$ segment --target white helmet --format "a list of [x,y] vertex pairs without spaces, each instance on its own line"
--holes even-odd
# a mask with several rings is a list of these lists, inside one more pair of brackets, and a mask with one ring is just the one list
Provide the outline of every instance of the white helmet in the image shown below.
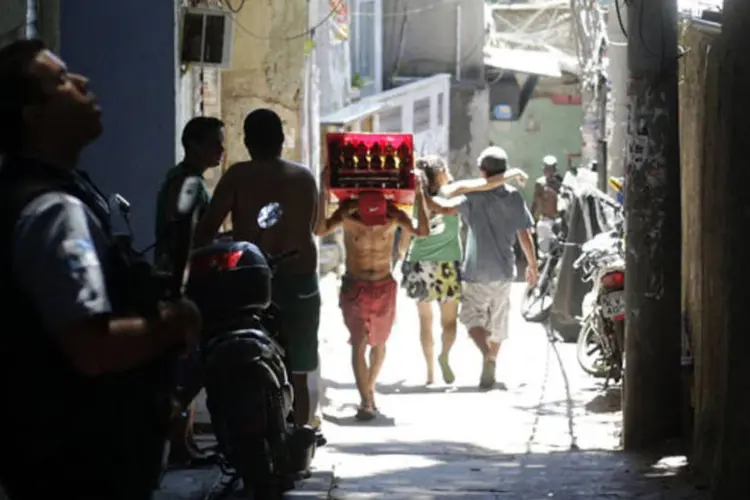
[[543,159],[542,161],[544,166],[547,167],[556,167],[558,162],[556,157],[552,155],[546,155]]

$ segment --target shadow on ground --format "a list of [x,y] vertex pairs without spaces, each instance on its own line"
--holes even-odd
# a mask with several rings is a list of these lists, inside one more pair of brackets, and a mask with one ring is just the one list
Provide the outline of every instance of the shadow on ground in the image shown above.
[[[378,458],[387,462],[386,471],[343,478],[339,489],[333,493],[332,498],[442,499],[472,497],[506,500],[536,500],[546,498],[558,500],[589,499],[644,499],[696,500],[705,498],[705,493],[690,483],[684,472],[684,461],[676,457],[667,459],[654,455],[635,455],[618,452],[596,450],[542,453],[508,454],[463,443],[449,442],[431,442],[427,443],[390,443],[354,445],[330,445],[336,452],[351,456],[364,455],[371,460]],[[412,485],[431,485],[426,488]]]
[[588,412],[600,414],[603,413],[612,413],[620,411],[622,408],[622,392],[620,387],[611,387],[604,392],[595,396],[595,397],[585,404],[585,408]]
[[356,409],[356,405],[346,405],[341,409],[352,414],[343,416],[324,411],[322,415],[324,421],[340,426],[349,427],[395,427],[396,423],[395,419],[383,414],[379,414],[375,419],[368,421],[360,421],[355,418]]
[[[481,389],[476,385],[466,385],[462,386],[442,384],[439,383],[428,386],[421,384],[408,383],[406,380],[401,380],[391,384],[377,384],[377,394],[388,395],[434,394],[451,393],[471,393],[488,392],[488,389]],[[356,390],[356,385],[353,383],[344,383],[323,379],[322,384],[325,389],[342,390]]]

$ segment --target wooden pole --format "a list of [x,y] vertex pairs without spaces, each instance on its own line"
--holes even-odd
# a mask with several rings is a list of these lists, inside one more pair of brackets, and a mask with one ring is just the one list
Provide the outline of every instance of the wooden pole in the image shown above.
[[677,0],[633,0],[628,7],[628,57],[629,75],[628,90],[629,108],[626,183],[627,264],[626,294],[627,308],[625,377],[623,395],[623,445],[628,450],[644,449],[681,434],[681,242],[679,144],[677,106]]

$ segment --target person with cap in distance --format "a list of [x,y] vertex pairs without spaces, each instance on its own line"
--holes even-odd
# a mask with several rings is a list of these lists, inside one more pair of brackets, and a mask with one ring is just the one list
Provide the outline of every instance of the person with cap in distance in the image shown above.
[[[533,219],[521,192],[504,182],[492,190],[468,192],[464,194],[444,193],[438,197],[432,197],[428,191],[424,192],[425,205],[432,211],[449,215],[458,214],[468,226],[468,232],[462,272],[463,283],[460,318],[480,351],[483,359],[479,387],[485,389],[492,389],[496,383],[496,362],[501,345],[508,338],[510,306],[510,290],[516,274],[514,247],[516,236],[528,261],[526,280],[530,285],[534,285],[538,277],[536,254],[531,233]],[[509,172],[507,153],[502,148],[493,146],[486,149],[481,153],[477,163],[484,179]]]
[[539,229],[544,234],[551,232],[554,221],[558,215],[558,198],[563,180],[562,176],[557,172],[557,158],[551,155],[547,155],[542,159],[543,167],[543,175],[536,180],[532,202],[531,211],[537,226],[537,237],[539,237]]
[[542,159],[543,169],[543,175],[536,180],[533,199],[531,209],[532,214],[536,220],[547,218],[554,219],[557,215],[557,197],[560,191],[563,179],[557,170],[557,158],[551,155],[547,155]]

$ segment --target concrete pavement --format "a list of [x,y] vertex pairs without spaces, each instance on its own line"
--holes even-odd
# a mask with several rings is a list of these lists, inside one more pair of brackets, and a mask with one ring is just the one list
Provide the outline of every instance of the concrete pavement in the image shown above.
[[[330,445],[320,450],[316,466],[335,470],[336,482],[331,499],[410,499],[415,500],[461,498],[526,500],[595,498],[702,499],[702,495],[675,476],[684,462],[683,457],[630,457],[615,451],[619,444],[619,394],[603,394],[595,381],[583,373],[576,363],[574,345],[549,344],[541,326],[525,323],[518,312],[511,320],[511,336],[501,353],[498,365],[500,380],[506,382],[509,390],[478,391],[481,358],[462,327],[451,358],[457,380],[453,386],[423,387],[426,375],[419,340],[416,306],[404,296],[400,296],[397,322],[390,341],[377,398],[383,417],[365,425],[352,419],[359,399],[353,384],[346,333],[336,301],[338,282],[332,278],[323,281],[324,304],[321,353],[325,390],[324,429]],[[512,291],[517,303],[524,286],[520,284]],[[439,332],[436,328],[435,337],[439,351]]]
[[[290,498],[357,500],[361,499],[420,500],[457,498],[519,500],[561,499],[701,499],[703,494],[686,485],[677,474],[685,459],[681,457],[631,457],[615,451],[619,444],[619,395],[613,391],[604,395],[595,381],[583,373],[575,361],[574,345],[549,344],[542,327],[525,323],[517,312],[511,320],[511,337],[503,349],[498,365],[500,379],[507,384],[508,390],[479,391],[480,357],[462,327],[451,358],[457,378],[455,385],[424,388],[426,373],[420,348],[416,306],[401,294],[397,322],[391,337],[377,397],[382,416],[369,424],[356,423],[353,416],[359,401],[351,373],[348,337],[338,306],[338,280],[331,275],[322,281],[323,307],[321,330],[321,351],[324,392],[323,429],[330,444],[317,452],[315,479],[303,482]],[[199,498],[198,488],[185,487],[208,484],[185,474],[171,477],[171,484],[184,486],[180,494],[164,490],[159,500]],[[513,289],[513,298],[518,300],[523,288],[520,284]],[[209,471],[207,476],[216,481],[217,473]],[[208,419],[204,408],[198,419]],[[439,350],[439,332],[436,327],[435,336]]]

